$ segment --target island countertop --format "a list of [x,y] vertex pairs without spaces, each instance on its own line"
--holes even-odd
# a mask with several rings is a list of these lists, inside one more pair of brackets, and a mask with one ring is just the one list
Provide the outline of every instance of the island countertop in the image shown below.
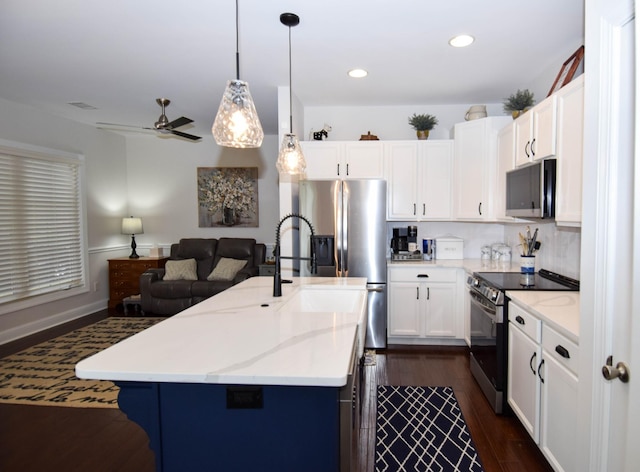
[[[123,381],[197,383],[256,385],[282,385],[339,387],[346,384],[355,346],[360,356],[363,349],[367,307],[366,278],[295,277],[292,284],[283,284],[283,297],[272,297],[273,277],[253,277],[175,315],[76,364],[76,375],[80,378]],[[303,306],[299,293],[329,294],[319,308]],[[342,306],[336,291],[349,290],[355,301]],[[325,306],[331,304],[331,311]]]

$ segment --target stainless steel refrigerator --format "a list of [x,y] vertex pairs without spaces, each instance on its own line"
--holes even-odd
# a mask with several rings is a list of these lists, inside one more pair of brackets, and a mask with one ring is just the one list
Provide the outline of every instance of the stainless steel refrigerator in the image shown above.
[[[387,236],[386,231],[386,180],[339,180],[335,181],[303,180],[299,186],[299,212],[310,220],[314,228],[316,236],[312,241],[307,225],[300,225],[300,251],[302,257],[309,257],[312,244],[314,245],[317,259],[317,275],[329,277],[363,277],[367,278],[368,300],[368,317],[365,348],[385,348],[387,336],[386,269]],[[302,263],[300,269],[300,275],[305,276],[310,275],[310,264]]]

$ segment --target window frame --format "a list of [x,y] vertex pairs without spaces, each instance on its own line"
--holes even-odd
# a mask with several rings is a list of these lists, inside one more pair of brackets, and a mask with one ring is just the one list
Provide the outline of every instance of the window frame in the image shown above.
[[53,291],[0,302],[0,315],[21,310],[83,294],[89,292],[88,274],[89,270],[86,202],[86,188],[85,157],[80,154],[0,139],[0,153],[20,157],[61,162],[72,162],[77,165],[78,179],[78,212],[80,219],[78,230],[80,239],[79,244],[80,249],[79,260],[81,268],[80,282],[78,286],[65,289],[59,288]]

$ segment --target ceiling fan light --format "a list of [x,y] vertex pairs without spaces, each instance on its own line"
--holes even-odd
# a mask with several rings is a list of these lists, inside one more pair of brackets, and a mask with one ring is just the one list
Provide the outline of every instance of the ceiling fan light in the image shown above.
[[298,140],[295,134],[287,133],[284,136],[276,164],[279,173],[294,175],[298,174],[299,175],[304,174],[306,170],[306,163]]
[[238,79],[228,81],[216,116],[212,128],[212,133],[217,144],[224,147],[241,148],[257,148],[261,146],[264,137],[264,133],[252,98],[249,89],[248,83]]

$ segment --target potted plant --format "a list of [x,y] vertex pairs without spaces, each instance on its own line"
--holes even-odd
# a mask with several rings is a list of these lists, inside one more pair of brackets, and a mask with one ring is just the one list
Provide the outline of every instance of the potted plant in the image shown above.
[[408,119],[409,124],[415,129],[418,139],[427,139],[429,135],[429,131],[436,125],[438,124],[438,120],[435,116],[428,114],[414,114]]
[[523,90],[518,89],[517,92],[507,97],[503,103],[503,108],[506,113],[512,115],[513,119],[515,119],[523,113],[529,108],[533,106],[535,102],[534,98],[534,94],[527,89]]

